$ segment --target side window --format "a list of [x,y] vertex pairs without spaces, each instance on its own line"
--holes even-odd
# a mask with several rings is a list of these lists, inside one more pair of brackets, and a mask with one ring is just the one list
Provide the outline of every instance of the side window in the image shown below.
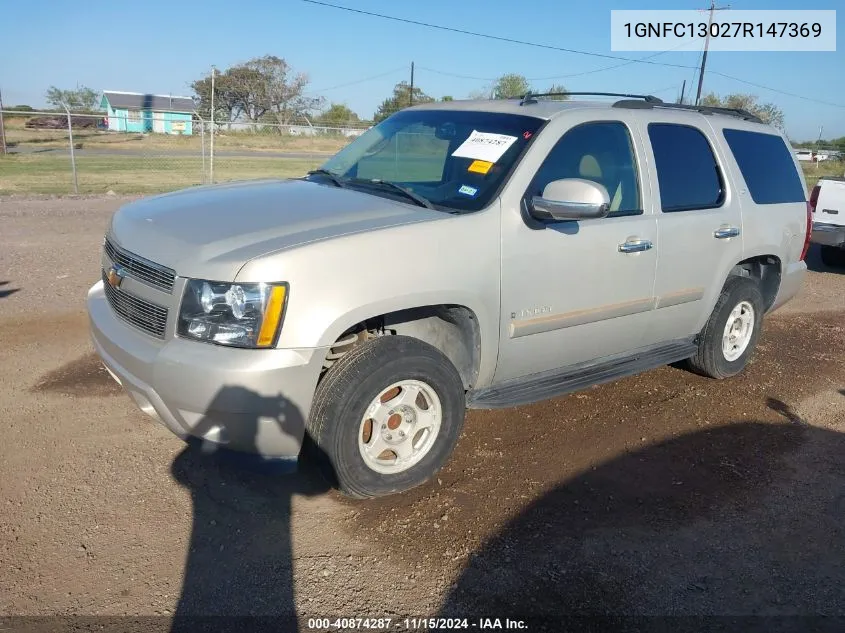
[[724,129],[723,134],[738,165],[753,201],[757,204],[770,204],[804,202],[805,194],[790,151],[783,140],[779,135],[762,133],[733,129]]
[[638,176],[631,138],[627,128],[622,122],[597,122],[579,125],[565,133],[550,152],[539,169],[528,191],[529,196],[540,196],[548,183],[554,180],[569,178],[579,178],[591,180],[605,186],[611,201],[610,215],[633,215],[642,213]]
[[723,179],[709,142],[702,132],[694,127],[676,124],[650,123],[647,128],[655,159],[662,211],[669,212],[709,209],[721,206],[724,200]]

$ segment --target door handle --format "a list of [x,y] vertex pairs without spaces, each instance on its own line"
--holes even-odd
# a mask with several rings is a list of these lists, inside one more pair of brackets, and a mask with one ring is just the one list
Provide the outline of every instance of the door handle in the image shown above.
[[722,226],[714,232],[714,237],[718,239],[726,239],[739,236],[741,230],[737,227],[731,226]]
[[618,245],[618,251],[622,253],[633,253],[646,251],[652,248],[653,245],[651,241],[642,239],[632,239]]

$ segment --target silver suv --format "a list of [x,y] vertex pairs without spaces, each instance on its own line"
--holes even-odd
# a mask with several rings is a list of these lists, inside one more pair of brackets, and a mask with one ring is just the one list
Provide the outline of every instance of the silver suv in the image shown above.
[[741,373],[758,341],[763,316],[796,295],[805,274],[810,221],[802,172],[782,135],[746,112],[665,104],[657,98],[625,95],[611,102],[563,101],[532,94],[521,99],[434,103],[403,110],[374,127],[304,178],[233,183],[181,191],[133,202],[114,213],[102,253],[102,278],[88,293],[93,342],[106,366],[141,408],[181,437],[274,459],[296,459],[306,443],[344,493],[369,498],[402,491],[424,482],[444,464],[458,439],[467,408],[509,407],[549,398],[681,360],[694,371],[718,379]]

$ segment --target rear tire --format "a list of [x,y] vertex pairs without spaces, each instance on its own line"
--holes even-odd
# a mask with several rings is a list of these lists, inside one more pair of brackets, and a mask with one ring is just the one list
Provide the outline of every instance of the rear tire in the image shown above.
[[841,247],[823,245],[820,249],[820,254],[822,262],[827,266],[836,268],[845,267],[845,248]]
[[717,301],[713,311],[698,339],[698,348],[694,356],[687,360],[687,367],[698,374],[717,379],[722,379],[734,376],[743,371],[756,345],[761,329],[763,313],[765,309],[762,295],[757,282],[745,277],[731,276],[727,281]]
[[432,477],[445,463],[457,442],[464,421],[466,406],[465,393],[461,377],[448,358],[433,346],[410,337],[397,335],[380,337],[353,349],[332,367],[318,385],[307,427],[312,444],[311,451],[324,473],[345,495],[356,498],[378,497],[401,492],[420,485]]

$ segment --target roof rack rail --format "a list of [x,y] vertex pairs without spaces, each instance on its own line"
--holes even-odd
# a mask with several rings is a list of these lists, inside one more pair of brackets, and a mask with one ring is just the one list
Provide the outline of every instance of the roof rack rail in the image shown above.
[[520,97],[520,105],[525,105],[537,103],[536,97],[563,96],[600,96],[623,97],[629,99],[640,99],[649,104],[663,104],[662,100],[651,95],[645,95],[603,92],[563,92],[533,93],[530,92]]
[[613,107],[623,108],[642,109],[659,108],[689,110],[711,115],[716,114],[721,114],[736,117],[745,120],[758,123],[765,123],[761,118],[746,110],[742,109],[729,108],[714,106],[699,106],[688,104],[667,103],[663,102],[659,103],[636,101],[621,100],[613,104]]

